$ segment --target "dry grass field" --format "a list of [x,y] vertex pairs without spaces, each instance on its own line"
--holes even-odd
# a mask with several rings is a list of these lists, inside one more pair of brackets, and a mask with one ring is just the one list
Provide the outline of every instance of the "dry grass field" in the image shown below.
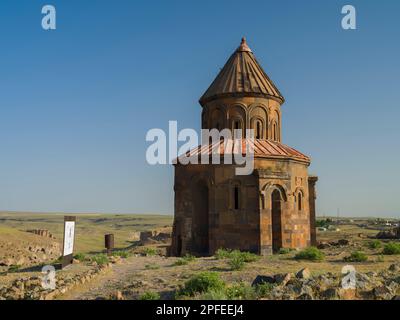
[[[73,289],[57,289],[52,297],[58,299],[202,299],[259,299],[251,285],[255,278],[260,275],[280,280],[282,274],[288,282],[273,285],[272,291],[264,292],[264,298],[273,299],[300,299],[307,298],[324,299],[327,291],[330,299],[334,289],[333,298],[344,298],[339,293],[343,267],[351,263],[362,277],[361,286],[353,298],[382,298],[387,299],[400,294],[400,254],[383,254],[383,248],[391,240],[378,240],[373,247],[374,236],[382,229],[388,229],[382,224],[376,223],[375,219],[361,219],[357,220],[343,219],[338,223],[333,222],[332,230],[318,231],[318,241],[326,246],[319,249],[324,258],[317,261],[296,258],[299,252],[295,250],[284,250],[279,254],[263,257],[252,257],[247,261],[238,261],[234,256],[226,257],[194,257],[178,258],[165,256],[167,243],[163,241],[140,245],[136,242],[137,232],[158,229],[172,224],[172,217],[159,215],[126,215],[78,214],[77,219],[76,250],[80,255],[75,264],[64,270],[56,272],[60,284],[74,283]],[[45,252],[35,252],[34,256],[45,255],[48,263],[54,263],[54,255],[48,254],[48,247],[53,243],[60,243],[62,238],[63,214],[19,213],[2,212],[0,216],[0,258],[14,250],[17,255],[23,255],[22,249],[32,245],[45,248]],[[39,297],[42,291],[31,285],[31,290],[26,283],[20,292],[21,282],[29,283],[41,277],[40,268],[25,268],[18,266],[3,266],[0,275],[0,298],[17,299]],[[193,296],[176,296],[189,280],[204,272],[215,274],[224,284],[224,289],[214,290]],[[114,233],[117,247],[114,256],[110,257],[101,254],[104,249],[104,237],[105,233]],[[47,239],[24,231],[28,229],[48,229],[57,239]],[[81,280],[86,272],[95,272],[100,266],[108,266],[105,272],[89,281]],[[310,274],[308,279],[296,279],[296,273],[305,267]],[[362,253],[363,259],[359,261],[346,261],[355,252]],[[400,244],[400,240],[393,241]]]

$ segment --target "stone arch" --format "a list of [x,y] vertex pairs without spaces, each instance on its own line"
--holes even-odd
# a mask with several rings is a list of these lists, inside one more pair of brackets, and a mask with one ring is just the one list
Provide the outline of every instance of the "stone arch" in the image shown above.
[[268,137],[268,118],[269,120],[268,112],[268,108],[262,105],[258,104],[256,105],[252,105],[249,112],[250,116],[250,128],[254,130],[255,134],[255,137],[257,137],[257,125],[258,121],[261,121],[262,126],[261,139],[267,139]]
[[273,252],[277,252],[281,249],[283,245],[282,226],[282,222],[283,204],[282,206],[283,199],[282,194],[282,190],[278,188],[273,188],[271,195],[271,209],[272,243],[272,248]]
[[294,193],[294,200],[295,210],[299,211],[300,212],[304,210],[305,200],[305,195],[304,191],[301,187],[297,187]]
[[276,110],[275,109],[272,113],[271,118],[271,138],[275,141],[281,141],[281,118],[279,112]]
[[210,246],[209,237],[210,203],[210,194],[211,196],[210,187],[211,187],[209,177],[202,175],[197,175],[193,177],[191,184],[192,206],[192,231],[191,229],[193,252],[194,252],[200,255],[208,255]]
[[234,179],[236,180],[231,180],[229,186],[229,197],[228,195],[229,201],[229,206],[231,210],[237,211],[242,209],[243,205],[243,196],[244,194],[243,185],[240,180]]
[[208,128],[212,129],[214,128],[219,130],[220,132],[224,127],[225,129],[225,113],[222,107],[217,107],[216,108],[209,112],[210,115],[208,119]]
[[272,193],[274,190],[275,189],[279,191],[283,201],[287,202],[287,195],[289,194],[286,186],[274,183],[269,182],[264,185],[261,190],[265,193]]
[[238,128],[242,130],[242,135],[244,138],[245,134],[245,131],[248,126],[247,125],[247,118],[248,120],[246,107],[242,104],[234,104],[228,108],[228,128],[231,130],[237,129],[237,123],[240,123],[240,128]]

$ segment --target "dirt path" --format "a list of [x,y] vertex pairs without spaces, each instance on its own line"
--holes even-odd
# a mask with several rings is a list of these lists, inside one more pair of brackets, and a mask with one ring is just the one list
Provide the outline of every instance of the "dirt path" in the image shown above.
[[[112,299],[116,297],[117,291],[121,291],[126,299],[134,299],[138,297],[140,293],[149,290],[168,291],[168,287],[165,280],[160,278],[160,269],[168,268],[174,261],[159,256],[149,257],[138,257],[132,256],[118,264],[113,264],[111,268],[91,281],[74,288],[66,293],[56,298],[62,300],[84,300],[107,299]],[[142,279],[155,279],[150,283]]]

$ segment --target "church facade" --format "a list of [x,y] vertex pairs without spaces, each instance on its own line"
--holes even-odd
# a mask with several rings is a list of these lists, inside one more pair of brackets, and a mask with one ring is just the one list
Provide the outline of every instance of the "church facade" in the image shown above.
[[[254,169],[251,175],[237,175],[235,170],[239,164],[192,164],[184,165],[178,162],[175,166],[175,212],[170,255],[179,256],[189,253],[197,255],[211,255],[220,248],[248,251],[263,255],[272,254],[282,248],[302,248],[316,244],[315,225],[315,206],[317,177],[308,175],[308,168],[311,161],[309,157],[281,142],[281,106],[284,102],[284,98],[260,65],[244,39],[241,43],[199,101],[202,107],[202,128],[206,129],[253,130],[255,139],[250,139],[244,134],[239,143],[250,144],[254,153]],[[235,143],[217,142],[221,158],[226,154],[238,152]],[[194,156],[210,155],[211,147],[202,145],[191,151]]]

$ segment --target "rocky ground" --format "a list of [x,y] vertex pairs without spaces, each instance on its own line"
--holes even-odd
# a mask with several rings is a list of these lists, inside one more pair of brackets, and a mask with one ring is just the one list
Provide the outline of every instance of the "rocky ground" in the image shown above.
[[0,228],[0,272],[7,270],[10,266],[19,267],[25,267],[32,266],[57,259],[61,253],[60,244],[57,240],[26,232],[16,230],[9,228]]
[[[341,232],[325,232],[318,235],[319,247],[325,258],[320,261],[311,261],[294,259],[298,251],[289,251],[271,256],[262,257],[247,263],[239,270],[233,269],[228,258],[207,257],[193,258],[183,263],[180,258],[166,256],[166,249],[168,245],[168,232],[162,228],[156,232],[148,232],[141,235],[141,243],[117,253],[103,261],[105,256],[91,255],[77,259],[66,269],[56,271],[56,290],[44,290],[42,285],[41,263],[32,268],[26,267],[20,268],[2,267],[7,270],[0,273],[0,299],[79,299],[83,300],[110,299],[126,300],[143,298],[143,295],[153,294],[162,299],[175,299],[177,293],[190,278],[202,272],[215,272],[229,286],[240,284],[251,288],[260,283],[269,283],[272,289],[257,299],[386,299],[399,299],[400,291],[400,255],[382,255],[383,246],[390,240],[380,241],[379,246],[371,247],[370,243],[375,231],[367,230],[364,235],[353,225],[341,226]],[[343,288],[342,282],[345,275],[344,270],[349,264],[354,268],[355,276],[354,289]],[[363,252],[367,259],[360,262],[350,262],[345,260],[355,251]]]

